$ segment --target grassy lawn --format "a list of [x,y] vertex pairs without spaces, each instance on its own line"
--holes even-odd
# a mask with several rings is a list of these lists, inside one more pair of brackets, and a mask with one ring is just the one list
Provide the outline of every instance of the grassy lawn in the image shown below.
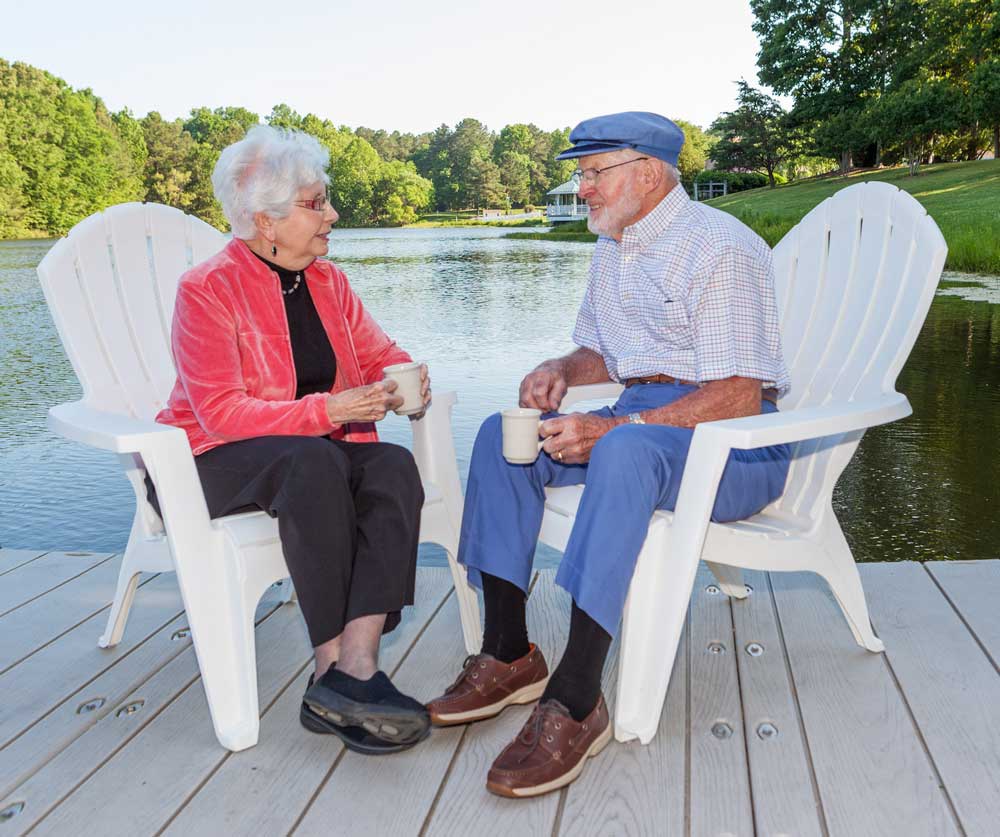
[[886,181],[911,194],[923,205],[940,228],[949,246],[947,269],[977,273],[1000,274],[1000,161],[985,160],[966,163],[952,163],[921,167],[918,176],[910,177],[905,167],[859,173],[848,176],[797,182],[770,189],[760,189],[743,192],[710,201],[710,205],[731,213],[749,225],[772,246],[811,209],[823,200],[846,186],[869,180]]
[[[747,191],[709,201],[709,205],[731,213],[745,222],[773,246],[809,211],[823,200],[846,186],[869,180],[880,180],[889,182],[917,198],[939,226],[949,246],[947,269],[958,271],[1000,275],[1000,161],[985,160],[968,163],[952,163],[921,167],[918,176],[910,177],[905,167],[856,173],[849,176],[801,181],[777,187],[773,190],[765,188]],[[552,232],[512,233],[509,238],[570,241],[594,241],[597,237],[586,232],[586,221],[557,226]]]

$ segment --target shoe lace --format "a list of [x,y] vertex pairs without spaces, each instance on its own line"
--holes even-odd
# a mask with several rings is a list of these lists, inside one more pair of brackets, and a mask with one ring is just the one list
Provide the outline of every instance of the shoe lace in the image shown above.
[[[548,700],[543,703],[536,705],[531,715],[518,735],[518,740],[526,747],[517,762],[522,763],[530,757],[541,744],[547,724],[563,714],[569,714],[558,701]],[[551,739],[550,735],[544,735],[545,740]]]
[[480,653],[466,656],[462,664],[462,669],[460,673],[453,683],[449,686],[447,691],[451,691],[460,685],[469,675],[478,664],[481,658],[488,656]]

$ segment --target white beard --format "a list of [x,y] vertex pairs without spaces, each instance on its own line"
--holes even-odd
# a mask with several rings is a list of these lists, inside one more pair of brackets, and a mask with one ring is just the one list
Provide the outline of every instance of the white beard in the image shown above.
[[605,204],[600,212],[600,219],[588,214],[588,229],[594,234],[612,237],[620,237],[624,229],[640,212],[642,205],[642,201],[640,197],[625,193],[613,204]]

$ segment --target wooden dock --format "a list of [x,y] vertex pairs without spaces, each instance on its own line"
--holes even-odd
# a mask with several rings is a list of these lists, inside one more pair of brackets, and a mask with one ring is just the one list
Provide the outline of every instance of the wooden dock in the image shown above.
[[[612,744],[588,765],[580,780],[565,790],[530,801],[500,800],[483,788],[488,764],[523,722],[530,708],[518,707],[479,725],[435,731],[426,742],[400,755],[378,758],[350,754],[334,737],[312,735],[299,727],[298,708],[309,670],[310,649],[297,607],[266,596],[258,612],[258,663],[262,718],[260,744],[236,755],[221,749],[214,737],[173,575],[145,578],[122,644],[112,650],[97,648],[119,565],[118,556],[87,553],[44,553],[0,549],[0,837],[8,835],[394,835],[879,835],[990,835],[1000,831],[1000,561],[863,564],[862,568],[876,632],[887,644],[884,656],[859,649],[826,587],[805,574],[747,574],[753,595],[736,603],[717,593],[708,574],[700,573],[658,735],[649,746]],[[457,609],[446,569],[420,568],[417,603],[384,646],[382,665],[403,691],[428,699],[451,681],[464,655]],[[529,603],[530,632],[552,662],[558,659],[568,625],[568,597],[545,571],[536,576]],[[606,694],[614,700],[614,659],[606,670]]]

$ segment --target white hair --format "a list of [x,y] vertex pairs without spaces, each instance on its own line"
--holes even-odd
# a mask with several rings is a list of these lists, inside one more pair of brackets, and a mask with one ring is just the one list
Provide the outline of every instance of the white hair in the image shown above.
[[244,138],[223,150],[215,166],[212,177],[213,190],[231,227],[234,238],[253,239],[256,234],[254,215],[260,211],[276,219],[287,217],[300,189],[316,182],[330,184],[326,170],[329,160],[329,152],[315,137],[299,131],[282,129],[264,125],[256,125],[249,130]]

